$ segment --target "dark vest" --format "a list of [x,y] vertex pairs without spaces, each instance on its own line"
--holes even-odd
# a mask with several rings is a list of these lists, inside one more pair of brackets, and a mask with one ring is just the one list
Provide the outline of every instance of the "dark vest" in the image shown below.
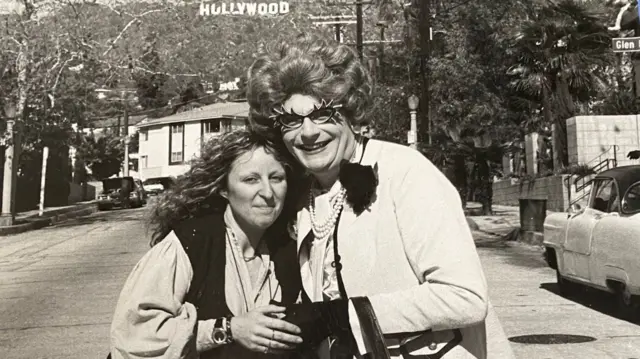
[[[197,309],[198,320],[205,320],[219,318],[232,314],[227,305],[225,295],[225,278],[226,248],[227,244],[226,235],[226,227],[221,213],[187,220],[174,228],[174,232],[180,241],[190,260],[193,270],[193,277],[189,291],[184,301],[192,303]],[[282,294],[281,303],[285,305],[295,303],[301,290],[302,286],[298,261],[296,241],[290,238],[287,232],[283,230],[278,233],[271,232],[267,234],[269,251],[271,260],[274,264],[275,275],[280,285]],[[216,349],[200,354],[201,359],[216,358]]]

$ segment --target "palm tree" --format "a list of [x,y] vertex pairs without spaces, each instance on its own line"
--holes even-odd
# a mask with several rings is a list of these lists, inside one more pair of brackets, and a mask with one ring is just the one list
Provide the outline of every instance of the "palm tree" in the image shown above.
[[556,132],[554,143],[556,157],[553,161],[564,167],[568,166],[566,119],[576,115],[578,111],[577,102],[587,102],[603,83],[599,73],[610,63],[609,49],[610,45],[610,35],[605,24],[606,18],[604,7],[593,1],[567,0],[553,1],[549,0],[534,10],[517,29],[511,48],[511,52],[517,64],[510,69],[509,74],[513,76],[512,85],[514,89],[538,98],[542,108],[544,120],[547,125],[555,124]]

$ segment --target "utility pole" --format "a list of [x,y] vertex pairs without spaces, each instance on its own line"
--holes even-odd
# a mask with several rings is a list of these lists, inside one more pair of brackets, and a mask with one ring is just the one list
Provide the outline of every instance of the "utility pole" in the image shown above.
[[309,18],[312,20],[321,20],[312,22],[315,26],[324,25],[335,25],[335,37],[336,41],[342,43],[342,26],[350,24],[356,24],[356,20],[352,20],[356,17],[352,15],[337,15],[333,16],[310,16]]
[[0,226],[10,226],[14,224],[15,202],[14,204],[15,182],[15,150],[15,131],[14,127],[16,118],[16,110],[12,103],[5,104],[4,117],[6,117],[5,150],[5,159],[3,173],[2,208],[0,218]]
[[124,128],[123,127],[124,143],[124,151],[123,176],[125,177],[129,176],[129,132],[128,134],[129,121],[128,106],[126,98],[123,102],[124,106],[123,122]]
[[362,63],[363,60],[363,11],[362,7],[363,3],[362,0],[356,0],[356,46],[359,58]]
[[430,100],[430,69],[429,65],[431,45],[431,19],[430,12],[431,0],[418,0],[419,6],[419,28],[421,49],[420,58],[420,68],[423,82],[422,97],[421,104],[423,104],[423,112],[426,116],[427,124],[428,144],[431,145],[432,141],[431,111]]
[[360,61],[363,62],[363,56],[364,58],[363,49],[364,45],[363,36],[363,5],[373,4],[373,1],[356,0],[355,3],[347,2],[326,3],[325,6],[339,6],[356,5],[356,48]]
[[384,80],[384,52],[385,34],[385,30],[388,26],[387,22],[383,21],[381,21],[376,24],[380,29],[380,41],[378,49],[379,61],[379,75],[381,80]]

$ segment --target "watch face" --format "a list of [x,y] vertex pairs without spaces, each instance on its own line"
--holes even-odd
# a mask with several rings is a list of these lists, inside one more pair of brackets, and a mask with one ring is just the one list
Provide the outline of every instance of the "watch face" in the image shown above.
[[225,331],[221,329],[215,329],[213,333],[213,339],[216,344],[218,344],[225,343],[227,340],[227,335]]

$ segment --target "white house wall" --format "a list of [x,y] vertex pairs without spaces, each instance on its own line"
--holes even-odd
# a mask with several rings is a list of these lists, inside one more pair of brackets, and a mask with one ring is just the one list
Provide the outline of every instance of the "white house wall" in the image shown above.
[[[201,121],[184,122],[184,162],[180,164],[169,165],[169,147],[170,125],[168,124],[146,127],[140,130],[141,133],[139,145],[139,157],[147,156],[147,167],[143,168],[142,160],[139,162],[140,166],[140,174],[143,179],[168,176],[178,176],[186,172],[189,168],[189,161],[200,155],[200,151],[202,143],[202,139],[207,140],[219,136],[221,133],[208,134],[202,135]],[[243,119],[231,120],[230,127],[231,130],[246,128],[246,121]],[[144,142],[142,133],[147,131],[148,135],[148,140]],[[221,125],[221,132],[225,128]]]

